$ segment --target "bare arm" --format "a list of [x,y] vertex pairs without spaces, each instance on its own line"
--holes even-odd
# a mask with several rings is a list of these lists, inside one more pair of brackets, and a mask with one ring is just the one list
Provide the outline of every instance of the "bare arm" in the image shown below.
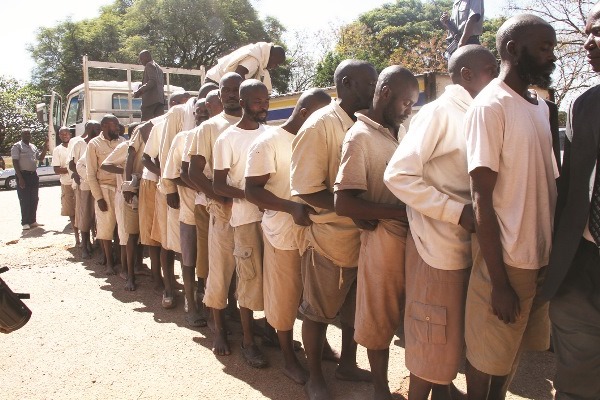
[[459,42],[459,47],[466,45],[469,39],[473,34],[475,27],[481,16],[480,14],[475,14],[471,16],[470,16],[466,24]]
[[69,170],[65,167],[61,167],[55,166],[53,167],[55,174],[65,174],[69,173]]
[[156,175],[160,176],[161,173],[159,163],[157,158],[153,160],[150,156],[145,153],[144,153],[142,157],[142,163],[148,170]]
[[295,223],[299,225],[307,226],[311,224],[309,214],[316,214],[315,210],[310,206],[281,198],[264,188],[269,179],[270,175],[269,174],[261,176],[246,177],[245,193],[247,200],[257,205],[260,209],[264,209],[289,213],[293,218]]
[[335,211],[338,215],[348,217],[354,219],[372,220],[389,219],[406,218],[406,213],[405,206],[400,206],[385,204],[381,204],[365,200],[358,197],[363,191],[359,190],[338,190],[334,196]]
[[199,155],[192,155],[190,159],[189,173],[189,177],[195,186],[199,188],[199,191],[203,192],[207,197],[224,204],[225,199],[221,196],[215,193],[213,188],[213,184],[203,172],[206,165],[206,160],[203,156]]
[[102,164],[99,168],[107,172],[115,174],[123,174],[124,170],[124,168],[116,165],[110,164]]
[[243,199],[245,198],[245,194],[243,190],[228,185],[226,180],[229,170],[230,169],[222,170],[216,170],[215,168],[214,173],[213,188],[215,193],[222,196],[232,198],[238,198]]
[[310,205],[315,207],[332,211],[335,211],[334,204],[334,195],[326,189],[318,192],[308,194],[304,194],[298,195],[301,199]]
[[201,190],[200,189],[194,185],[189,176],[189,171],[190,163],[188,162],[182,161],[182,164],[180,172],[180,176],[181,180],[185,183],[185,186],[197,191]]
[[38,159],[38,161],[40,161],[44,160],[45,157],[49,147],[49,141],[47,138],[46,141],[44,143],[42,151],[39,156]]
[[238,65],[236,68],[235,73],[239,74],[244,80],[245,80],[248,73],[249,72],[247,68],[241,65]]
[[491,305],[494,314],[506,323],[513,323],[518,317],[520,312],[519,305],[519,298],[510,284],[503,260],[502,248],[500,238],[500,231],[493,203],[493,193],[497,178],[497,173],[486,167],[480,167],[473,170],[470,174],[477,235],[483,257],[487,265],[492,285]]

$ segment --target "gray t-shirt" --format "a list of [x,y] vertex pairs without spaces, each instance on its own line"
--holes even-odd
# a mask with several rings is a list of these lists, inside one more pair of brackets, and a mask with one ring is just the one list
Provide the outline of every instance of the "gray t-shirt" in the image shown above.
[[37,148],[32,142],[28,144],[22,141],[19,141],[12,146],[11,151],[11,156],[13,160],[19,160],[19,165],[21,170],[35,172],[37,167],[38,159],[40,152]]
[[472,15],[479,14],[480,17],[475,26],[473,33],[474,36],[478,36],[482,34],[483,30],[484,8],[484,0],[454,0],[452,11],[451,20],[462,34],[463,31],[468,20]]
[[142,83],[143,85],[147,85],[145,90],[141,96],[143,106],[147,106],[158,103],[164,104],[164,79],[163,72],[158,64],[154,61],[150,61],[145,66]]

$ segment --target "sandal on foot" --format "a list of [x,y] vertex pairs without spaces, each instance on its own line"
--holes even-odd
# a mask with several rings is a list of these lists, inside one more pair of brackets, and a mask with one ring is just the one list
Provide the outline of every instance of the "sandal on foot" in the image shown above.
[[163,308],[168,309],[175,307],[175,305],[174,298],[171,296],[166,296],[166,294],[163,294],[162,300],[161,304]]
[[188,325],[192,327],[206,327],[207,325],[207,321],[199,315],[188,315],[184,317]]
[[245,360],[251,367],[258,368],[264,368],[268,366],[267,360],[256,344],[253,344],[247,348],[241,345],[242,354]]

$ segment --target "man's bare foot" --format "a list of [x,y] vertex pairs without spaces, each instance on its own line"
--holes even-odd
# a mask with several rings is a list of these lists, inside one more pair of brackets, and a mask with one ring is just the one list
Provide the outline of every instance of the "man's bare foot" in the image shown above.
[[159,282],[155,282],[153,287],[153,291],[157,294],[161,296],[162,296],[163,293],[165,288],[163,283],[161,279]]
[[91,253],[87,247],[87,246],[84,245],[82,248],[82,253],[81,251],[82,257],[82,259],[90,259],[91,257]]
[[330,400],[331,398],[326,385],[323,379],[311,379],[310,376],[304,387],[305,392],[309,400]]
[[125,271],[121,269],[121,270],[118,275],[119,275],[120,278],[126,281],[128,280],[128,276],[127,271]]
[[335,372],[335,377],[340,380],[349,381],[355,381],[372,382],[372,376],[371,372],[360,368],[356,365],[348,367],[340,366],[339,365]]
[[302,385],[306,384],[308,377],[308,373],[300,364],[297,360],[290,365],[284,365],[283,372],[285,375],[296,383]]
[[125,286],[125,290],[128,291],[135,291],[136,289],[136,285],[134,280],[132,279],[127,279],[126,285]]
[[327,361],[336,362],[334,363],[339,363],[340,359],[340,354],[331,347],[328,342],[325,342],[323,349],[322,356],[322,360]]
[[107,264],[107,260],[105,255],[103,253],[99,262],[100,265],[105,265]]
[[215,334],[212,351],[215,355],[220,356],[230,355],[231,353],[228,341],[227,340],[227,336],[225,331],[220,332]]
[[106,265],[105,272],[106,275],[116,275],[116,270],[112,267],[114,266]]
[[141,267],[135,266],[134,271],[135,275],[140,275],[151,276],[152,274],[151,270],[144,264],[143,263]]

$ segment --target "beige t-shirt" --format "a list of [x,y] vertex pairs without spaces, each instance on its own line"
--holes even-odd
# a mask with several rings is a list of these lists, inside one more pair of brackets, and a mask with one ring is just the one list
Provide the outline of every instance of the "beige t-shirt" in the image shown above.
[[76,162],[76,172],[79,174],[81,183],[79,189],[86,191],[90,191],[90,187],[86,180],[87,176],[87,169],[86,165],[87,153],[87,147],[84,147],[84,151],[80,158]]
[[[255,130],[247,130],[241,129],[234,125],[229,128],[218,137],[213,150],[214,154],[214,170],[229,170],[227,178],[229,185],[243,190],[245,186],[245,181],[244,176],[246,165],[248,152],[252,143],[259,135],[265,131],[264,125],[259,125],[259,128]],[[232,213],[230,221],[230,226],[235,227],[262,220],[262,213],[257,206],[245,199],[233,198]]]
[[136,153],[133,162],[132,170],[132,174],[137,174],[143,177],[143,171],[147,169],[143,166],[142,159],[143,151],[139,151],[145,144],[142,136],[139,132],[139,129],[136,128],[133,133],[128,142],[128,147],[133,148]]
[[[161,170],[161,175],[164,171],[168,154],[173,140],[177,134],[183,130],[187,109],[185,103],[171,108],[165,117],[165,123],[162,134],[158,154]],[[165,194],[173,193],[177,192],[177,185],[169,180],[161,180],[159,177],[159,182],[158,189]]]
[[[109,155],[103,162],[102,165],[112,165],[124,168],[126,163],[127,156],[129,145],[129,141],[124,141],[117,146]],[[123,174],[115,174],[116,182],[116,191],[117,193],[121,192],[121,187],[124,180],[124,171]]]
[[[213,177],[213,151],[214,145],[219,135],[232,125],[236,124],[241,118],[236,116],[229,115],[222,111],[221,113],[204,122],[193,130],[189,152],[189,156],[199,155],[205,158],[206,164],[203,172],[208,179],[212,181]],[[213,200],[209,199],[205,197],[207,209],[210,209],[210,205],[214,204]]]
[[[67,168],[70,160],[69,157],[69,148],[61,144],[62,145],[57,145],[53,151],[52,158],[52,167],[62,167]],[[72,178],[70,177],[70,173],[60,174],[60,181],[61,185],[72,185]]]
[[99,187],[106,186],[116,187],[116,179],[114,174],[104,171],[99,168],[102,163],[117,146],[125,140],[123,137],[119,136],[118,139],[110,140],[105,139],[103,131],[102,133],[90,141],[87,146],[86,155],[87,181],[93,196],[97,200],[104,198]]
[[557,192],[555,180],[559,175],[553,153],[548,108],[545,102],[539,97],[537,105],[530,103],[497,78],[492,81],[475,99],[465,118],[465,131],[467,142],[468,172],[480,167],[486,167],[497,173],[497,181],[493,193],[493,202],[499,225],[504,262],[513,267],[525,269],[538,269],[548,264],[552,238],[553,221],[556,203]]
[[[401,201],[388,189],[383,180],[384,172],[388,163],[398,146],[398,141],[390,130],[377,123],[361,113],[356,113],[357,121],[346,134],[342,149],[341,162],[334,187],[334,191],[354,189],[364,191],[358,196],[365,200],[381,204],[402,205]],[[397,138],[401,141],[405,134],[405,130],[402,125]]]
[[[291,199],[290,175],[291,151],[294,135],[280,127],[274,127],[261,134],[254,142],[249,151],[245,173],[246,177],[270,175],[264,188],[279,198],[289,200]],[[264,235],[273,247],[283,250],[297,250],[297,227],[289,213],[270,210],[264,210],[261,226],[262,225]]]
[[[162,136],[162,132],[164,128],[165,120],[163,119],[156,124],[154,124],[148,137],[147,141],[143,147],[143,153],[147,155],[152,158],[157,158],[158,156],[160,144],[160,140]],[[156,182],[158,182],[158,176],[146,168],[145,167],[141,178]]]
[[[326,190],[333,193],[333,188],[340,164],[342,144],[347,131],[355,123],[338,104],[335,98],[329,105],[314,112],[303,125],[292,143],[291,176],[291,183],[292,195],[311,194]],[[340,267],[356,267],[358,263],[358,257],[360,245],[359,230],[350,218],[338,216],[334,211],[316,208],[317,214],[311,216],[312,224],[308,227],[304,228],[298,244],[300,252],[304,253],[310,245],[321,254]]]
[[[172,142],[166,161],[162,177],[166,179],[175,179],[180,177],[183,149],[186,138],[191,131],[182,131],[176,135]],[[179,221],[189,225],[195,225],[194,208],[195,191],[189,188],[177,185],[177,189],[180,198]]]
[[467,169],[466,141],[464,134],[464,116],[473,99],[461,85],[450,85],[438,99],[424,106],[413,118],[408,132],[389,163],[384,178],[387,185],[393,193],[407,205],[407,212],[411,233],[420,256],[431,267],[444,270],[457,270],[470,267],[472,263],[471,244],[471,234],[458,224],[465,204],[471,204],[470,179]]

